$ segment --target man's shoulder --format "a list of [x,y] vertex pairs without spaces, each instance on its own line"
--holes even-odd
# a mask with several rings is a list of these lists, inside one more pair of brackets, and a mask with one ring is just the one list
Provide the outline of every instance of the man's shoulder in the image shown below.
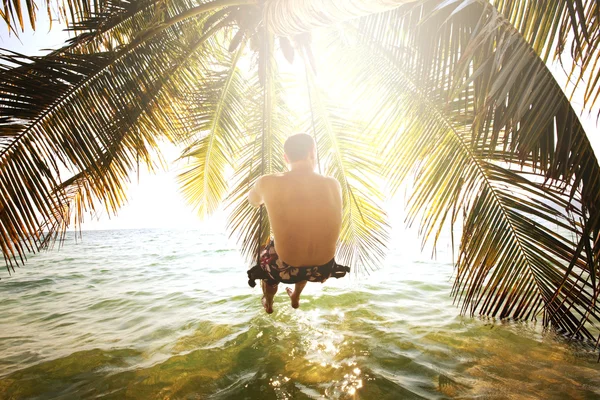
[[323,176],[323,177],[327,182],[329,184],[337,188],[341,188],[341,186],[339,182],[336,178],[329,176]]
[[323,178],[331,183],[339,184],[339,181],[334,177],[330,176],[326,176],[322,175]]
[[279,180],[283,177],[283,174],[278,173],[276,174],[263,175],[258,179],[257,184],[260,186],[268,186],[275,182]]
[[323,182],[325,185],[331,188],[341,188],[339,181],[335,178],[331,176],[329,176],[318,174],[314,174],[314,179],[317,181]]
[[273,174],[263,175],[260,179],[264,181],[271,181],[280,179],[285,175],[282,173],[277,173]]
[[[293,177],[288,174],[284,173],[277,173],[261,176],[258,181],[262,185],[267,185],[276,184],[283,181],[289,180],[293,181],[298,178]],[[339,181],[334,177],[315,174],[312,179],[320,180],[326,182],[326,183],[335,187],[340,187]]]

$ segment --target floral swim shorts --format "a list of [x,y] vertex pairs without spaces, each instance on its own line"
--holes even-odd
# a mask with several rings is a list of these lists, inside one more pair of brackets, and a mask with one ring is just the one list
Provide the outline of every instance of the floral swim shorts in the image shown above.
[[249,283],[251,287],[255,286],[254,279],[260,279],[265,280],[267,284],[274,285],[280,282],[290,284],[304,281],[315,282],[324,282],[330,277],[340,278],[350,271],[349,267],[338,265],[334,258],[325,264],[318,266],[313,266],[297,267],[291,266],[279,259],[274,246],[274,242],[272,239],[269,244],[263,249],[260,255],[260,263],[252,268],[248,271]]

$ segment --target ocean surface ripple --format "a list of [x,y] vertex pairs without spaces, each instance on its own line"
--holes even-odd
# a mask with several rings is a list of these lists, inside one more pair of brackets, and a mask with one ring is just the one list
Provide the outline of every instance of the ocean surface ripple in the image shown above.
[[0,399],[72,399],[77,398],[134,399],[424,399],[467,398],[506,399],[600,398],[600,365],[594,352],[587,347],[574,345],[532,323],[507,322],[462,316],[450,297],[453,269],[449,254],[441,248],[433,261],[418,252],[413,242],[392,250],[382,267],[368,276],[354,276],[306,286],[299,311],[292,309],[282,286],[276,298],[274,315],[266,315],[260,304],[260,289],[247,287],[246,268],[233,242],[221,234],[159,229],[149,230],[88,231],[80,238],[69,232],[60,249],[30,255],[27,264],[10,277],[5,272],[0,283],[2,328],[0,332]]

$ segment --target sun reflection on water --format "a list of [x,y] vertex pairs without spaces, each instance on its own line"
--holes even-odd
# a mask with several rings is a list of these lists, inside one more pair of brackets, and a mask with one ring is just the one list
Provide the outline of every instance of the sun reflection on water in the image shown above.
[[[294,381],[314,384],[320,391],[310,393],[311,397],[340,399],[341,398],[357,398],[359,390],[363,387],[363,379],[367,377],[363,372],[358,364],[357,356],[361,357],[360,351],[355,348],[354,342],[348,339],[342,331],[331,329],[330,326],[338,326],[344,318],[344,312],[337,308],[330,310],[315,309],[294,313],[292,317],[293,323],[297,324],[298,340],[288,353],[290,358],[285,367],[286,372],[270,378],[270,385],[277,394],[277,398],[286,398],[283,393],[289,393],[285,389],[288,383],[292,385]],[[337,322],[332,323],[332,319]]]
[[[363,387],[363,382],[360,377],[361,371],[357,366],[349,373],[344,375],[344,379],[342,382],[341,391],[349,394],[354,396],[359,389]],[[357,363],[353,363],[349,365],[352,366]]]
[[292,398],[291,394],[287,392],[285,386],[290,380],[290,378],[281,374],[274,378],[270,378],[269,384],[273,389],[277,399],[284,400],[288,400]]

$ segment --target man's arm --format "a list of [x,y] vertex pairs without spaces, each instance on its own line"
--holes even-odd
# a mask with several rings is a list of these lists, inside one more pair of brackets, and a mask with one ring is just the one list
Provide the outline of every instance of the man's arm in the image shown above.
[[252,189],[248,192],[248,200],[250,204],[254,207],[258,207],[264,203],[263,194],[263,185],[264,187],[263,177],[260,177],[256,182]]

